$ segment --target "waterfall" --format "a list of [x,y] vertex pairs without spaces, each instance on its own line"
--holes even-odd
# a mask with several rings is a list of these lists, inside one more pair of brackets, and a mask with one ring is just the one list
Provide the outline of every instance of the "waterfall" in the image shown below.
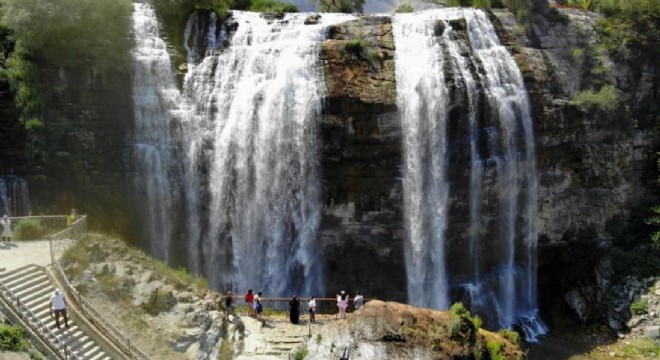
[[27,181],[20,177],[11,175],[9,176],[0,176],[0,217],[4,215],[13,216],[25,216],[31,214],[31,206]]
[[136,43],[133,52],[133,94],[135,125],[133,154],[137,175],[134,181],[134,206],[142,218],[141,224],[142,236],[151,254],[163,260],[168,260],[172,244],[174,223],[181,215],[173,211],[181,190],[177,188],[178,171],[175,163],[180,160],[172,158],[173,146],[173,128],[177,126],[175,110],[181,106],[182,100],[176,85],[176,81],[165,41],[160,36],[160,27],[153,9],[148,3],[135,3],[132,17],[134,36]]
[[483,11],[471,9],[439,9],[410,14],[397,15],[394,19],[396,54],[397,101],[403,125],[404,163],[404,199],[406,242],[405,252],[408,275],[408,298],[413,305],[444,309],[453,301],[464,301],[493,328],[518,326],[530,341],[547,331],[537,315],[536,282],[536,261],[538,182],[536,171],[532,122],[529,102],[522,76],[513,58],[499,42],[492,26]]
[[187,23],[184,47],[188,52],[188,71],[184,79],[183,92],[176,91],[176,81],[164,41],[158,36],[158,25],[151,6],[135,3],[134,30],[136,39],[134,97],[136,118],[135,161],[139,179],[135,189],[142,208],[150,251],[171,262],[184,260],[193,273],[205,275],[213,288],[240,291],[251,287],[272,296],[288,296],[294,293],[322,293],[323,264],[320,246],[315,243],[320,220],[319,119],[325,90],[319,56],[327,25],[351,19],[351,15],[325,14],[318,25],[303,25],[307,14],[289,14],[279,20],[267,20],[257,13],[233,12],[231,21],[220,25],[212,13],[208,19],[196,13]]

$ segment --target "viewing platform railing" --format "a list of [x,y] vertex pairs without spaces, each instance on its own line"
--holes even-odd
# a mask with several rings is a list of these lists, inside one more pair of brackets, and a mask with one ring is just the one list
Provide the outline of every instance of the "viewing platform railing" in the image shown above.
[[[315,298],[316,302],[316,314],[321,314],[325,315],[332,314],[337,314],[339,310],[338,303],[336,298]],[[284,311],[288,311],[290,308],[289,302],[293,299],[289,298],[262,298],[262,306],[267,310]],[[300,315],[309,314],[309,309],[308,302],[312,299],[308,297],[306,298],[300,297]],[[242,296],[236,296],[235,299],[234,306],[240,309],[247,307],[247,304]],[[356,310],[355,309],[353,298],[349,298],[347,310],[347,314]],[[376,299],[364,299],[363,304],[366,304],[367,302]]]

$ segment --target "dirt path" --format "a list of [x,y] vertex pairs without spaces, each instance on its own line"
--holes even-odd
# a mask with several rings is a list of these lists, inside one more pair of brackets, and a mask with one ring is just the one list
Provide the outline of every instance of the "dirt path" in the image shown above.
[[26,265],[33,264],[43,266],[50,265],[51,261],[50,256],[50,246],[48,240],[36,240],[32,241],[13,241],[8,244],[0,243],[0,271],[10,271]]

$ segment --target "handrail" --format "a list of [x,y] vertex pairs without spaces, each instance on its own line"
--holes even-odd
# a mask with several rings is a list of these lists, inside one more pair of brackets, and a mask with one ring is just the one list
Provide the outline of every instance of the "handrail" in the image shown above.
[[74,301],[85,317],[92,324],[118,347],[128,355],[130,359],[137,359],[150,360],[149,356],[131,342],[130,338],[126,336],[118,329],[106,318],[87,300],[75,289],[69,281],[64,272],[58,260],[53,266],[55,270],[56,275],[62,283],[65,290],[69,296],[70,300]]
[[11,307],[13,307],[18,316],[31,328],[34,333],[40,335],[46,340],[45,343],[52,351],[63,359],[68,360],[79,360],[80,358],[63,342],[44,323],[0,280],[0,294]]
[[12,231],[19,224],[21,220],[35,220],[39,221],[42,227],[48,230],[57,230],[61,229],[65,227],[67,222],[67,215],[41,215],[39,216],[30,216],[10,217],[7,218],[11,221],[11,225]]
[[[334,314],[338,313],[338,307],[336,298],[315,298],[317,307],[316,314]],[[289,302],[292,298],[261,298],[262,304],[265,308],[270,308],[279,311],[285,311],[289,309]],[[308,301],[312,298],[306,297],[300,297],[300,310],[304,313],[309,311]],[[355,311],[353,299],[351,298],[347,305],[347,313]],[[237,296],[233,303],[236,306],[245,306],[248,304],[241,300],[239,300]],[[363,301],[363,305],[370,301],[377,299],[365,298]],[[222,300],[226,298],[226,296],[222,296]]]
[[147,360],[151,360],[149,356],[131,342],[131,339],[125,335],[106,318],[87,300],[75,289],[68,279],[62,268],[59,258],[66,250],[87,234],[86,216],[83,216],[74,222],[72,226],[57,233],[51,236],[50,243],[51,260],[55,275],[61,283],[70,300],[74,302],[81,311],[83,315],[91,324],[95,325],[96,329],[127,355],[130,359]]

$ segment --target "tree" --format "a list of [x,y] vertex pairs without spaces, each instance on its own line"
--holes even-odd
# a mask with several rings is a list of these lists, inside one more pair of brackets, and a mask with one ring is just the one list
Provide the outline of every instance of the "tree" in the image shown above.
[[318,0],[317,6],[318,12],[329,12],[352,13],[359,13],[363,12],[363,8],[365,0]]
[[4,10],[2,21],[12,32],[17,45],[24,54],[30,58],[43,61],[55,66],[69,66],[92,65],[102,69],[107,68],[125,67],[129,64],[128,57],[130,46],[130,25],[132,9],[132,0],[0,0]]

